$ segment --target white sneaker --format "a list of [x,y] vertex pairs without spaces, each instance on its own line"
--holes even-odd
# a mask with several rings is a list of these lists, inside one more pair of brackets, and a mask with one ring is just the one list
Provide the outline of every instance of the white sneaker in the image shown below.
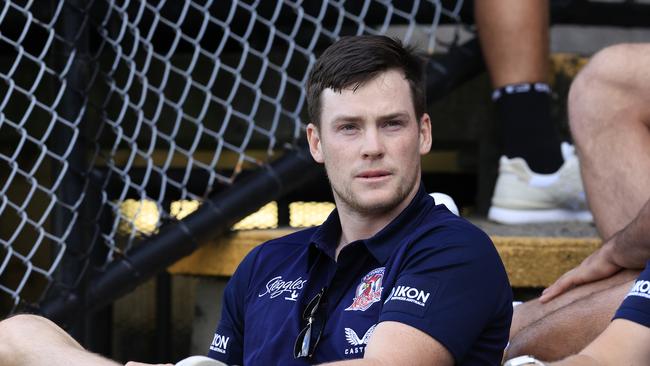
[[539,174],[531,171],[524,159],[520,158],[509,158],[502,156],[499,163],[499,175],[496,182],[491,206],[488,213],[488,218],[499,223],[512,224],[537,223],[559,221],[580,221],[589,222],[593,220],[592,216],[587,207],[579,169],[579,163],[573,146],[565,142],[561,146],[564,163],[557,172],[550,174]]

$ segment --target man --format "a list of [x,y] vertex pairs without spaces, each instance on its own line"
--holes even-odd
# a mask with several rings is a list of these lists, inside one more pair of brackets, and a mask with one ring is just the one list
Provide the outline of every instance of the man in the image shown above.
[[306,128],[311,155],[327,170],[337,208],[322,226],[302,231],[257,247],[240,265],[225,291],[222,318],[211,346],[210,356],[230,364],[310,364],[350,359],[350,364],[411,364],[416,365],[499,364],[509,324],[511,291],[499,257],[486,235],[464,220],[435,204],[421,186],[420,155],[428,152],[431,145],[431,122],[426,112],[421,62],[412,52],[385,36],[362,36],[342,39],[326,50],[314,66],[307,89],[311,123]]
[[313,67],[307,91],[311,122],[307,127],[308,142],[314,160],[325,165],[337,208],[322,226],[301,231],[266,243],[253,250],[241,263],[225,290],[222,316],[210,346],[209,356],[228,364],[265,365],[302,365],[332,362],[336,364],[445,365],[499,365],[507,339],[512,312],[511,291],[504,268],[492,243],[483,232],[434,202],[421,185],[420,156],[428,152],[431,145],[431,121],[425,110],[422,64],[416,55],[397,41],[379,35],[343,38],[326,50]]
[[580,266],[568,272],[546,290],[540,299],[518,306],[515,312],[508,355],[533,354],[543,359],[556,360],[577,352],[588,344],[607,327],[612,316],[631,286],[632,281],[650,258],[650,181],[647,176],[650,169],[650,72],[647,66],[650,62],[650,44],[624,44],[607,48],[597,53],[573,83],[569,97],[570,126],[581,158],[583,176],[588,200],[597,227],[604,242],[602,247],[582,262]]

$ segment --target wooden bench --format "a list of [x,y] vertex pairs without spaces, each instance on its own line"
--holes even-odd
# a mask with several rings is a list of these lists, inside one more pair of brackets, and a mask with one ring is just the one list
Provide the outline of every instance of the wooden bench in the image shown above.
[[[577,265],[600,245],[600,238],[525,236],[512,236],[490,235],[506,267],[512,286],[522,288],[529,287],[536,288],[548,286],[563,273]],[[271,230],[256,230],[236,231],[206,244],[189,256],[184,258],[167,269],[171,274],[204,276],[230,277],[245,255],[258,245],[268,240],[294,232],[297,229],[275,229]]]

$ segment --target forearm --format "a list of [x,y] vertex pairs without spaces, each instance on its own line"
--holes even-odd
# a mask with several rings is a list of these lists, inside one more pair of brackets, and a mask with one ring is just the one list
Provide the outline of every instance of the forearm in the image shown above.
[[634,269],[644,268],[645,264],[650,258],[650,199],[641,209],[636,217],[623,229],[614,235],[612,239],[611,257],[612,261],[623,268]]

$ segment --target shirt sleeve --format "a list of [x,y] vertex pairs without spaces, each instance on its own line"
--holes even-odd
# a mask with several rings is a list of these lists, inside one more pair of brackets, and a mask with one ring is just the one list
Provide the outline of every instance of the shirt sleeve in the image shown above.
[[212,358],[230,365],[243,365],[243,359],[245,299],[251,276],[254,260],[259,247],[248,254],[240,264],[224,289],[221,316],[208,351],[208,357]]
[[396,277],[395,284],[389,291],[383,306],[379,321],[397,321],[414,327],[430,335],[450,351],[457,363],[464,359],[470,350],[480,348],[482,354],[489,358],[499,358],[507,342],[512,312],[512,292],[502,263],[489,237],[478,229],[468,225],[466,228],[448,228],[427,234],[416,240],[406,252],[402,267]]
[[615,314],[614,319],[624,319],[632,321],[650,328],[650,260],[646,265],[645,269],[634,282],[630,290],[623,301],[623,302]]

